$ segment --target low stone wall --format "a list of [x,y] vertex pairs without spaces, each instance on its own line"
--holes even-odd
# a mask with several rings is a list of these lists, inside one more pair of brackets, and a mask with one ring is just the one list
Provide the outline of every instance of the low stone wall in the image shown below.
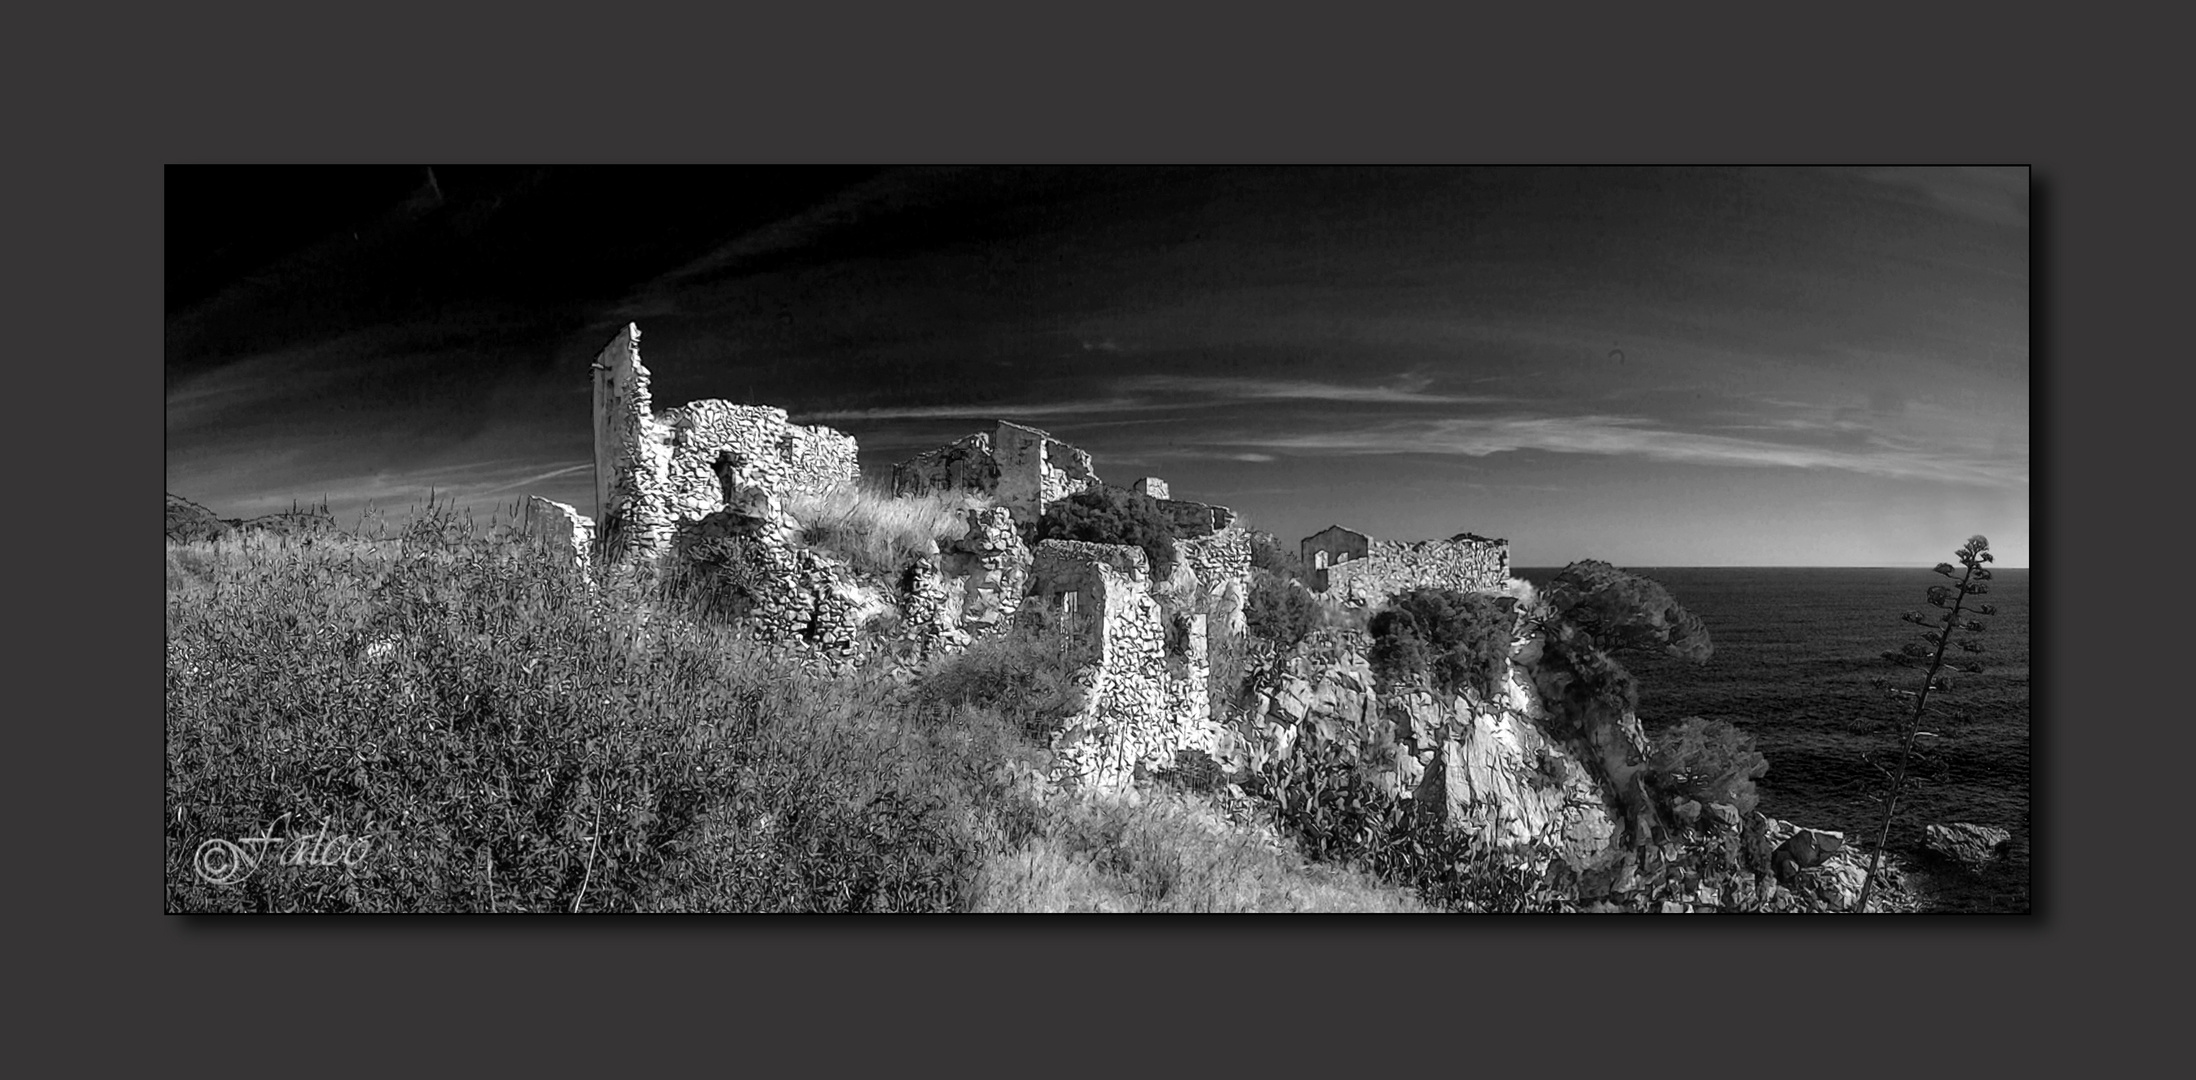
[[569,551],[581,565],[587,564],[594,546],[595,536],[594,523],[570,505],[536,496],[529,496],[524,506],[521,529],[525,534],[545,539],[553,550]]
[[1396,594],[1420,587],[1445,588],[1468,592],[1489,592],[1501,589],[1509,577],[1508,542],[1464,534],[1449,540],[1408,543],[1372,540],[1365,557],[1331,565],[1326,569],[1326,594],[1352,604],[1377,606]]

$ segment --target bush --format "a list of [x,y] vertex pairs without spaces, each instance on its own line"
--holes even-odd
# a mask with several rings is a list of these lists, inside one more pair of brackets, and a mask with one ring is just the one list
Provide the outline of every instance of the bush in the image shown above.
[[[969,712],[952,725],[904,724],[880,681],[822,680],[743,642],[729,629],[641,615],[647,597],[629,585],[588,586],[568,558],[482,535],[447,517],[410,530],[395,548],[359,543],[248,550],[217,556],[209,586],[172,590],[167,603],[165,874],[168,911],[328,911],[943,910],[967,908],[986,849],[986,827],[1010,802],[995,778],[1014,742],[1002,723]],[[206,880],[246,837],[277,840],[238,881]],[[339,835],[355,866],[285,860]]]
[[1299,551],[1282,545],[1273,534],[1263,531],[1252,531],[1249,536],[1251,564],[1254,570],[1262,570],[1285,579],[1301,579],[1303,575]]
[[1296,648],[1318,623],[1318,601],[1308,590],[1293,580],[1268,569],[1254,567],[1244,613],[1248,632],[1273,644],[1282,651]]
[[1648,765],[1650,784],[1666,795],[1692,799],[1705,804],[1723,803],[1735,806],[1742,815],[1753,812],[1759,800],[1753,780],[1765,774],[1770,763],[1755,750],[1753,737],[1730,723],[1690,716],[1655,740],[1657,745]]
[[663,560],[656,571],[656,595],[678,613],[697,620],[722,625],[734,624],[750,615],[762,597],[769,571],[761,542],[750,537],[723,536],[680,543],[672,556]]
[[975,708],[993,711],[1029,739],[1041,745],[1081,708],[1083,692],[1072,676],[1096,661],[1088,626],[1068,626],[1051,610],[1024,612],[1005,633],[979,638],[963,651],[939,659],[917,680],[914,690],[919,700],[944,709]]
[[1559,573],[1542,592],[1542,600],[1552,614],[1592,637],[1599,648],[1611,652],[1629,649],[1661,650],[1673,656],[1697,662],[1708,660],[1713,650],[1709,634],[1699,620],[1679,605],[1659,582],[1619,570],[1605,562],[1590,560],[1572,563]]
[[1172,524],[1159,510],[1154,500],[1131,491],[1099,486],[1055,502],[1047,508],[1034,527],[1032,542],[1053,539],[1136,546],[1146,553],[1154,580],[1164,580],[1172,575],[1178,558]]
[[1353,749],[1341,744],[1307,739],[1293,756],[1272,763],[1251,777],[1247,789],[1274,802],[1277,825],[1313,859],[1359,868],[1389,882],[1412,889],[1428,904],[1449,911],[1498,912],[1566,911],[1575,904],[1575,883],[1564,864],[1544,851],[1497,852],[1468,833],[1450,828],[1423,812],[1414,801],[1388,794],[1362,772]]
[[1373,639],[1369,659],[1375,673],[1394,682],[1425,682],[1441,694],[1456,694],[1468,687],[1483,696],[1492,695],[1506,673],[1515,627],[1516,602],[1512,598],[1421,587],[1393,598],[1388,606],[1374,615],[1368,625]]

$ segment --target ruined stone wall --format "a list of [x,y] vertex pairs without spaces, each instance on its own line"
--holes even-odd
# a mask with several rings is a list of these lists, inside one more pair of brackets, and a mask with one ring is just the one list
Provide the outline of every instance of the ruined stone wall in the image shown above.
[[652,413],[648,371],[639,361],[637,325],[629,324],[606,345],[593,363],[593,400],[598,538],[611,558],[621,560],[631,555],[652,555],[670,544],[672,518],[666,499],[670,451],[667,428],[657,423]]
[[731,506],[677,526],[670,557],[689,566],[710,565],[703,553],[713,540],[740,540],[738,566],[724,568],[750,582],[751,605],[744,616],[757,638],[769,642],[805,644],[826,657],[845,657],[855,653],[865,622],[889,609],[889,601],[865,585],[840,560],[791,543],[797,523],[774,508],[774,502],[757,489],[736,492]]
[[524,506],[520,527],[525,534],[545,539],[553,550],[569,551],[583,566],[589,561],[595,540],[595,527],[593,522],[570,505],[536,496],[529,496]]
[[639,362],[639,329],[631,323],[606,346],[594,364],[595,448],[599,529],[603,545],[613,558],[653,557],[670,547],[677,528],[725,509],[728,489],[758,489],[777,499],[800,493],[824,493],[855,482],[858,472],[856,440],[835,430],[788,424],[784,409],[704,400],[653,414],[647,369]]
[[1209,717],[1202,617],[1188,616],[1176,636],[1184,648],[1169,656],[1167,617],[1151,594],[1148,563],[1142,550],[1132,547],[1046,539],[1036,547],[1031,572],[1032,593],[1042,601],[1059,608],[1070,595],[1075,620],[1095,636],[1097,662],[1077,677],[1087,688],[1083,708],[1063,725],[1053,744],[1055,779],[1080,786],[1115,787],[1129,783],[1140,766],[1148,770],[1171,766],[1178,750],[1216,751],[1222,734]]
[[1324,592],[1329,586],[1328,567],[1342,563],[1365,558],[1369,554],[1371,539],[1364,534],[1335,524],[1300,541],[1300,563],[1308,577],[1306,583],[1314,592]]
[[1159,498],[1154,503],[1173,526],[1174,535],[1179,538],[1207,536],[1233,526],[1237,516],[1230,508],[1186,500]]
[[902,497],[938,492],[975,492],[989,494],[998,490],[999,466],[993,455],[990,433],[978,432],[894,466],[893,493]]
[[1089,453],[1055,439],[1041,430],[1002,421],[992,437],[993,453],[999,472],[994,494],[999,505],[1006,507],[1021,521],[1033,523],[1050,503],[1099,485]]
[[1245,607],[1249,594],[1251,570],[1251,539],[1248,531],[1230,526],[1205,536],[1176,540],[1177,554],[1199,580],[1199,610],[1211,617],[1211,632],[1240,636],[1245,632]]
[[1469,592],[1499,591],[1510,576],[1507,541],[1463,534],[1449,540],[1407,543],[1373,540],[1365,557],[1330,565],[1325,572],[1325,593],[1346,603],[1377,606],[1395,594],[1419,587],[1437,587]]

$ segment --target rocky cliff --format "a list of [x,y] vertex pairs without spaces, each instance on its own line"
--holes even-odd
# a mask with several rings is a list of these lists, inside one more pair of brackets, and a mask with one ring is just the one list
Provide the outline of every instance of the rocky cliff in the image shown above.
[[[1418,814],[1478,840],[1484,849],[1559,867],[1583,907],[1592,910],[1713,911],[1845,911],[1857,900],[1867,860],[1838,833],[1809,829],[1723,803],[1704,805],[1659,795],[1648,768],[1653,749],[1635,714],[1573,691],[1579,675],[1566,658],[1558,629],[1521,617],[1507,663],[1492,693],[1436,694],[1422,685],[1394,685],[1375,675],[1356,634],[1321,634],[1258,695],[1239,737],[1223,751],[1238,769],[1271,769],[1279,762],[1323,755],[1348,757],[1369,787],[1413,804]],[[1893,909],[1907,900],[1894,886],[1874,908]]]

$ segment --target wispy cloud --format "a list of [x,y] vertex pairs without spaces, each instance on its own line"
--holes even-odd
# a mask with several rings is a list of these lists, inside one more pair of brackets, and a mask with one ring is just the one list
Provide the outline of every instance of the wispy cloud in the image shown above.
[[1159,394],[1196,394],[1232,400],[1305,400],[1392,404],[1493,404],[1511,400],[1497,396],[1459,395],[1425,392],[1431,381],[1420,375],[1395,380],[1395,385],[1350,385],[1309,380],[1176,376],[1161,375],[1132,378],[1118,384],[1124,389]]
[[920,419],[956,419],[960,418],[1013,420],[1019,418],[1047,416],[1071,416],[1095,413],[1130,412],[1172,407],[1168,404],[1144,399],[1114,397],[1103,399],[1021,404],[996,403],[960,405],[898,406],[801,412],[790,417],[793,422],[800,423]]
[[1876,439],[1861,447],[1811,446],[1663,428],[1640,418],[1610,415],[1558,416],[1507,416],[1398,422],[1367,429],[1339,430],[1229,440],[1227,446],[1332,454],[1431,454],[1479,457],[1526,450],[1630,457],[1678,464],[1837,470],[1896,479],[1925,479],[1995,486],[2024,485],[2028,480],[2026,461],[2002,461],[1956,448],[1930,448]]

